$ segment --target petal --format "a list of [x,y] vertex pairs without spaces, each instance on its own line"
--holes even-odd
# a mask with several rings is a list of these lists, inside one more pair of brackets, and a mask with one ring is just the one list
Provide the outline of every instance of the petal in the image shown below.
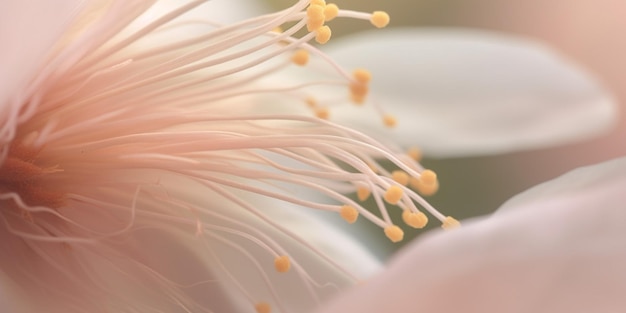
[[445,233],[434,233],[414,243],[392,261],[389,270],[364,286],[347,294],[323,312],[405,312],[411,310],[432,312],[621,312],[626,305],[622,292],[626,286],[626,243],[623,239],[626,235],[626,212],[623,208],[623,191],[626,187],[626,157],[595,166],[579,169],[529,191],[518,198],[529,200],[510,202],[521,207],[517,210],[510,210],[490,218],[468,223],[460,229]]
[[23,87],[29,80],[33,78],[52,48],[62,36],[65,30],[82,7],[85,1],[81,0],[41,1],[34,0],[13,1],[0,1],[0,43],[3,47],[0,51],[0,94],[0,110],[5,110],[9,100],[19,88]]
[[[314,289],[320,300],[327,300],[336,294],[337,289],[353,285],[354,281],[341,270],[295,240],[293,235],[297,236],[359,279],[363,279],[380,270],[382,264],[362,245],[339,228],[324,220],[317,215],[302,208],[264,199],[256,198],[251,203],[263,211],[261,212],[275,223],[289,230],[293,234],[287,234],[256,218],[244,214],[237,208],[225,206],[221,211],[269,236],[283,248],[292,261],[300,264],[305,272],[321,284],[331,283],[325,287]],[[282,306],[292,311],[309,312],[319,304],[303,284],[303,280],[296,272],[295,268],[288,273],[276,273],[273,267],[272,258],[267,252],[250,244],[249,240],[240,240],[229,238],[236,244],[246,249],[266,272]],[[268,287],[250,260],[239,251],[228,245],[214,245],[212,247],[228,271],[253,295],[276,305],[275,300],[268,291]],[[224,281],[232,300],[242,296],[240,292],[229,283],[230,278],[222,276],[220,281]],[[248,230],[239,229],[244,232]]]
[[509,152],[524,149],[537,148],[584,139],[605,132],[616,120],[615,100],[589,75],[560,55],[536,42],[489,32],[472,30],[416,29],[394,29],[385,31],[370,32],[336,41],[325,49],[338,63],[348,67],[366,67],[373,73],[372,94],[382,106],[400,120],[395,130],[385,130],[382,126],[364,123],[371,120],[361,110],[339,109],[333,114],[350,125],[362,129],[379,127],[374,130],[404,145],[419,145],[429,156],[440,157]]

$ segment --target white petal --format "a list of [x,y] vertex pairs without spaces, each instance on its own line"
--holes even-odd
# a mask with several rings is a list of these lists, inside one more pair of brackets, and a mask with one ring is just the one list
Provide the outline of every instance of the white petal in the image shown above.
[[416,242],[392,261],[389,270],[359,289],[347,294],[323,313],[348,312],[405,312],[409,311],[444,312],[621,312],[626,305],[623,292],[626,286],[626,235],[626,212],[623,208],[623,191],[626,187],[626,158],[591,167],[583,168],[531,190],[523,197],[530,201],[517,210],[511,210],[490,218],[468,223],[460,229],[446,233],[434,233]]
[[[366,278],[379,271],[382,263],[353,238],[349,237],[346,233],[303,208],[257,199],[254,203],[263,213],[276,223],[285,227],[360,279]],[[350,278],[319,256],[273,227],[255,218],[249,218],[233,209],[229,211],[239,220],[243,221],[273,238],[283,247],[294,262],[298,262],[311,277],[321,283],[329,282],[342,289],[353,284]],[[246,240],[235,242],[248,250],[263,267],[268,274],[281,302],[286,308],[299,312],[309,312],[318,305],[304,285],[296,270],[292,269],[289,274],[275,273],[271,258],[266,251],[256,248]],[[268,292],[268,288],[258,274],[257,269],[239,252],[228,246],[218,245],[213,247],[228,270],[236,276],[239,280],[254,296],[266,296],[265,300],[275,303]],[[324,288],[315,288],[320,300],[327,300],[337,294],[337,288],[328,286]],[[239,294],[237,290],[232,289],[234,299]]]
[[40,1],[35,0],[11,0],[0,2],[0,44],[2,48],[0,52],[0,99],[0,110],[5,110],[10,98],[31,79],[35,76],[36,72],[45,60],[51,49],[57,42],[73,19],[79,12],[85,1],[81,0]]
[[335,41],[323,49],[341,64],[349,68],[364,67],[373,72],[372,94],[391,113],[399,119],[399,127],[390,131],[375,123],[360,110],[341,108],[332,114],[342,121],[362,129],[378,127],[374,130],[404,145],[419,145],[429,156],[440,157],[507,152],[532,148],[538,148],[587,138],[605,131],[615,122],[616,110],[614,100],[595,80],[573,63],[537,42],[484,31],[431,29],[395,29],[371,32]]

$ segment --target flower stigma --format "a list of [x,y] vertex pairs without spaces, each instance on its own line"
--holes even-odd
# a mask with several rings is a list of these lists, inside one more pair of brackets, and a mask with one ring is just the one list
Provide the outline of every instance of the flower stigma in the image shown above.
[[[159,311],[210,312],[205,303],[185,291],[190,288],[200,288],[216,280],[237,290],[250,309],[260,313],[296,311],[277,286],[282,279],[292,279],[315,303],[342,285],[308,269],[305,255],[321,259],[353,284],[361,280],[357,274],[305,239],[284,220],[276,217],[275,210],[326,211],[351,224],[362,218],[374,224],[394,243],[403,240],[404,232],[391,218],[388,210],[401,210],[403,223],[413,228],[423,228],[428,221],[427,213],[448,228],[458,227],[458,221],[439,212],[424,199],[439,190],[436,173],[419,165],[420,150],[400,151],[332,120],[333,107],[356,103],[355,110],[377,109],[381,123],[391,128],[399,122],[373,100],[368,87],[376,78],[365,68],[346,70],[322,51],[322,45],[332,40],[331,21],[340,17],[366,20],[379,29],[389,24],[389,16],[381,10],[371,13],[346,10],[322,0],[298,1],[283,10],[226,25],[202,18],[185,18],[208,1],[191,1],[160,14],[151,1],[118,0],[83,8],[30,83],[11,97],[0,120],[0,240],[4,250],[16,251],[11,258],[1,260],[0,269],[17,268],[10,275],[39,287],[36,296],[63,299],[69,312],[154,312]],[[179,247],[211,265],[204,281],[182,282],[136,249],[154,249],[140,238],[166,235],[182,243]],[[158,310],[110,287],[111,278],[99,273],[104,270],[150,297],[160,291]],[[227,262],[220,249],[227,250],[248,265],[242,275]],[[246,283],[247,276],[255,276],[263,287]],[[374,210],[364,207],[365,200],[373,200]],[[388,170],[382,163],[392,162],[394,170]],[[99,301],[109,303],[106,309],[95,304]]]

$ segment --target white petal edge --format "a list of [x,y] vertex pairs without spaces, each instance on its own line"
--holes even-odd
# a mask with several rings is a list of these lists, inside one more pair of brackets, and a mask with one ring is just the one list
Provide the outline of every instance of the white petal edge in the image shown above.
[[520,209],[507,211],[492,217],[467,223],[462,228],[449,232],[435,232],[414,243],[390,262],[388,270],[365,285],[344,295],[321,313],[353,312],[405,312],[409,311],[438,312],[566,312],[570,313],[597,312],[621,312],[626,305],[623,291],[626,287],[626,243],[623,239],[626,235],[626,212],[623,208],[623,192],[626,188],[626,157],[594,166],[578,169],[555,180],[538,186],[520,197],[532,202],[516,201]]
[[388,139],[406,146],[419,145],[427,155],[434,157],[450,157],[501,153],[552,146],[589,138],[607,131],[616,121],[616,101],[593,77],[558,53],[535,41],[492,32],[464,29],[401,28],[372,31],[333,41],[323,49],[340,64],[348,68],[366,67],[373,73],[372,97],[399,120],[398,126],[391,131],[372,121],[377,121],[374,111],[339,108],[333,113],[337,120],[350,126],[384,135]]

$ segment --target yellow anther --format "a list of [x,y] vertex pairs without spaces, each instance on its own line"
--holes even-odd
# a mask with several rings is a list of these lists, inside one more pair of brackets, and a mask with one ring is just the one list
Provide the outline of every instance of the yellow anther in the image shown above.
[[324,44],[328,42],[330,40],[332,32],[331,31],[330,27],[326,26],[322,26],[317,29],[316,32],[317,33],[315,38],[316,42],[320,44]]
[[282,33],[283,31],[283,29],[279,26],[277,27],[276,27],[271,31],[277,33]]
[[453,229],[459,227],[461,225],[459,221],[450,216],[447,216],[442,223],[441,227],[446,230]]
[[310,5],[307,9],[307,29],[311,32],[316,30],[323,26],[325,21],[324,12],[324,6],[320,5]]
[[396,126],[397,124],[397,120],[394,115],[386,114],[383,117],[383,122],[386,127],[392,128]]
[[299,50],[298,50],[293,54],[291,59],[294,64],[301,66],[303,66],[307,64],[309,60],[309,54],[307,50],[301,49]]
[[425,184],[427,185],[431,185],[437,183],[437,176],[435,172],[427,169],[423,171],[420,176],[420,180]]
[[422,158],[422,153],[420,149],[416,147],[411,147],[407,152],[408,155],[415,161],[419,162]]
[[324,16],[325,14],[325,21],[327,22],[332,20],[338,16],[339,10],[338,6],[336,4],[332,3],[325,5]]
[[314,5],[325,6],[326,4],[325,0],[311,0],[310,3],[310,5]]
[[374,11],[371,16],[370,21],[374,26],[378,28],[382,28],[388,25],[390,20],[389,16],[386,12],[382,11]]
[[396,204],[399,202],[403,195],[403,191],[401,187],[394,185],[388,188],[385,193],[384,196],[385,201],[386,201],[391,204]]
[[317,117],[321,119],[328,119],[330,115],[330,113],[328,109],[327,108],[317,107],[314,110],[316,117]]
[[420,179],[415,178],[411,178],[409,183],[411,187],[412,188],[420,193],[421,195],[426,196],[431,196],[435,194],[438,190],[439,189],[439,185],[438,181],[432,184],[426,184]]
[[371,193],[372,192],[368,189],[364,187],[361,187],[357,188],[357,197],[360,201],[364,201],[368,199]]
[[359,213],[354,207],[347,205],[343,205],[341,208],[340,212],[340,216],[347,222],[351,224],[355,222],[356,222],[357,219],[359,215]]
[[350,88],[351,98],[356,104],[361,104],[364,102],[369,91],[369,85],[357,82],[355,82],[350,84]]
[[372,76],[370,72],[368,70],[364,69],[357,69],[353,71],[353,76],[356,81],[363,84],[366,84],[371,80]]
[[269,303],[265,302],[260,302],[255,305],[255,309],[257,313],[271,313],[271,306]]
[[315,108],[317,105],[317,100],[313,97],[309,97],[305,99],[306,104],[311,108]]
[[402,214],[402,218],[405,223],[406,224],[411,227],[415,228],[420,229],[426,226],[428,222],[428,218],[424,213],[420,212],[413,212],[409,210],[404,210]]
[[281,273],[285,273],[288,272],[291,266],[289,257],[285,255],[281,256],[279,256],[275,258],[274,263],[275,268],[277,272]]
[[404,233],[401,228],[395,225],[390,225],[392,226],[387,226],[384,230],[385,235],[394,243],[402,241],[404,236]]
[[406,172],[399,170],[395,170],[397,171],[393,171],[391,174],[392,179],[398,183],[405,186],[409,183],[410,177]]

